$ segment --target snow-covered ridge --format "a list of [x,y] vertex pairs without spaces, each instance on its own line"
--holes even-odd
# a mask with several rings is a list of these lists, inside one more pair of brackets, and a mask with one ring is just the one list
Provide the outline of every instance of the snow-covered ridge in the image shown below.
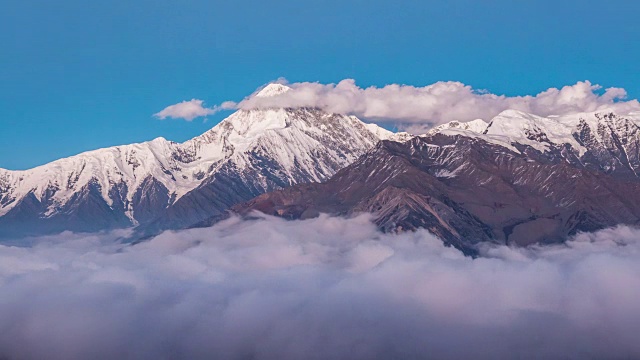
[[283,84],[275,83],[271,83],[266,86],[256,93],[254,96],[259,97],[269,97],[279,95],[291,90],[291,88],[290,87]]
[[[97,184],[104,200],[110,207],[115,201],[124,203],[127,215],[135,224],[134,196],[150,177],[166,188],[173,203],[212,176],[225,164],[232,163],[240,172],[244,167],[251,166],[255,156],[266,156],[284,170],[283,181],[292,183],[303,174],[314,181],[319,181],[331,175],[341,167],[347,165],[381,139],[404,138],[403,134],[398,135],[372,124],[366,124],[355,117],[324,113],[315,109],[268,109],[262,110],[238,111],[202,135],[182,143],[176,143],[160,138],[147,142],[112,147],[87,152],[24,171],[11,171],[0,168],[0,216],[4,215],[29,194],[48,206],[44,217],[54,214],[77,193],[90,184]],[[255,96],[272,96],[288,90],[286,86],[279,84],[270,84]],[[250,179],[260,188],[262,179]]]
[[404,142],[409,140],[415,136],[411,134],[406,132],[393,132],[385,129],[375,124],[370,123],[365,125],[367,129],[377,136],[381,140],[387,140],[399,142]]
[[433,135],[438,133],[451,136],[462,136],[480,139],[489,143],[496,144],[518,153],[532,148],[554,159],[563,159],[568,162],[607,173],[615,173],[621,176],[636,178],[640,178],[640,113],[631,113],[623,116],[610,112],[601,112],[583,113],[561,116],[542,117],[514,110],[507,110],[495,117],[485,126],[477,120],[468,123],[454,122],[442,125],[430,131],[426,136]]
[[[245,201],[259,194],[299,183],[325,180],[369,150],[380,140],[404,141],[413,137],[406,133],[394,133],[373,124],[366,124],[354,116],[327,113],[315,108],[239,110],[203,134],[183,143],[176,143],[160,138],[147,142],[106,148],[87,152],[24,171],[0,170],[0,216],[10,228],[15,224],[12,219],[44,219],[59,223],[58,219],[75,216],[75,224],[114,216],[109,226],[125,226],[130,223],[150,224],[165,210],[169,220],[182,216],[189,220],[199,221],[211,210],[222,211],[239,201]],[[592,113],[545,118],[509,109],[489,121],[453,122],[437,127],[428,134],[461,135],[485,140],[517,152],[528,151],[532,148],[553,154],[553,159],[562,159],[604,171],[637,177],[640,173],[640,113],[621,116],[610,113]],[[272,84],[257,92],[263,96],[274,96],[289,90],[285,85]],[[89,220],[75,215],[85,211]],[[438,173],[442,178],[455,173]],[[197,209],[197,214],[190,213],[188,209]]]
[[433,134],[441,132],[445,130],[453,129],[469,131],[481,134],[487,129],[488,123],[481,119],[477,119],[467,122],[463,122],[453,121],[437,126],[427,132],[427,134]]
[[542,152],[549,150],[551,145],[569,145],[581,156],[588,150],[584,143],[577,136],[587,128],[595,141],[602,143],[606,141],[605,137],[613,135],[625,139],[636,135],[640,128],[640,114],[636,113],[620,116],[610,112],[579,113],[570,115],[543,117],[515,110],[505,110],[487,123],[480,119],[467,122],[460,122],[454,121],[435,127],[425,135],[440,133],[447,135],[462,135],[479,138],[514,150],[514,144],[528,145]]

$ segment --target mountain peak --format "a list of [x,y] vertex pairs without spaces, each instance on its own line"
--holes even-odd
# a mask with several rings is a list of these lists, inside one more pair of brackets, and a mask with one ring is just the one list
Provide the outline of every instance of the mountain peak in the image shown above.
[[499,113],[496,117],[509,118],[536,118],[539,117],[524,111],[513,109],[506,109]]
[[481,134],[485,131],[488,126],[488,123],[481,119],[476,119],[471,121],[466,122],[452,121],[435,127],[427,132],[428,135],[448,130],[449,129],[470,131],[476,133]]
[[258,97],[268,97],[280,95],[292,89],[288,86],[278,83],[271,83],[266,86],[258,92],[255,96]]

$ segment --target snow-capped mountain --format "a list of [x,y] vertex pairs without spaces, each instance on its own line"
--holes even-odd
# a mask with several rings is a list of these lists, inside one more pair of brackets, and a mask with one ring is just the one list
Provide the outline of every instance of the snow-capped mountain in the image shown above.
[[[262,193],[302,182],[323,181],[370,149],[381,139],[407,139],[407,134],[395,134],[372,124],[366,124],[355,117],[325,113],[316,109],[267,109],[259,110],[237,111],[207,132],[181,144],[158,138],[148,142],[113,147],[87,152],[24,171],[0,170],[0,234],[39,233],[66,230],[90,231],[142,224],[153,224],[157,228],[188,225]],[[272,96],[289,90],[284,84],[270,84],[254,96]]]
[[610,112],[581,113],[558,117],[542,117],[514,110],[507,110],[492,119],[489,123],[479,120],[468,122],[451,122],[432,129],[429,134],[439,133],[452,136],[458,135],[476,138],[508,148],[516,152],[536,150],[545,153],[556,153],[567,161],[579,163],[584,166],[598,169],[604,172],[630,176],[636,178],[640,175],[640,114],[634,113],[623,116]]
[[640,133],[637,117],[602,113],[579,114],[560,118],[544,118],[516,111],[506,111],[487,123],[477,120],[470,123],[451,122],[404,143],[382,141],[372,150],[325,182],[318,184],[303,184],[261,195],[232,209],[242,214],[257,210],[273,215],[289,218],[303,218],[325,213],[348,215],[364,212],[373,213],[376,222],[382,230],[391,231],[426,228],[447,242],[470,254],[474,253],[478,243],[487,241],[513,245],[564,241],[567,237],[580,231],[592,231],[621,224],[640,225],[640,180],[638,176]]
[[[239,110],[207,132],[181,144],[160,138],[144,143],[119,146],[92,151],[24,171],[0,170],[0,236],[39,234],[67,230],[92,231],[137,225],[141,236],[161,230],[216,222],[231,207],[241,212],[256,209],[291,218],[312,216],[320,212],[338,213],[373,212],[381,228],[389,231],[425,227],[455,245],[468,251],[477,240],[525,244],[538,241],[556,241],[569,234],[619,224],[640,224],[640,165],[640,114],[619,115],[609,112],[588,113],[557,117],[543,117],[512,110],[505,111],[489,121],[451,122],[437,127],[420,137],[394,133],[351,116],[327,113],[315,108]],[[274,96],[289,90],[285,85],[271,84],[253,96]]]

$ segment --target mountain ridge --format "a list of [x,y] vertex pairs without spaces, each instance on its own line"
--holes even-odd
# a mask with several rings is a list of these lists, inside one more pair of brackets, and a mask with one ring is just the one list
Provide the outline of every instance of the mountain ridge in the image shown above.
[[[581,195],[589,199],[588,188],[611,187],[635,194],[640,172],[640,113],[622,116],[609,112],[584,113],[557,117],[542,117],[513,110],[504,111],[489,121],[452,122],[438,126],[421,136],[391,132],[373,124],[366,124],[354,116],[327,113],[315,108],[275,108],[256,110],[239,110],[203,134],[179,144],[160,138],[151,141],[90,151],[25,171],[0,170],[0,235],[36,234],[63,231],[96,231],[136,225],[141,234],[151,235],[164,230],[212,224],[230,208],[242,213],[253,209],[291,218],[303,218],[325,212],[347,215],[362,212],[376,212],[378,226],[385,231],[409,230],[424,226],[451,244],[471,252],[472,244],[463,238],[470,235],[481,241],[501,241],[525,244],[568,236],[575,229],[595,229],[608,224],[635,223],[636,208],[614,193],[608,195],[620,210],[612,215],[610,209],[599,211],[597,202],[588,205],[597,210],[581,209],[569,214],[556,209],[573,206],[581,200],[571,187],[580,183]],[[555,230],[516,241],[509,234],[523,234],[532,221]],[[500,219],[486,219],[474,206],[455,200],[456,196],[480,202]],[[287,91],[286,85],[272,84],[258,91],[255,96],[275,96]],[[464,186],[479,188],[497,181],[495,188],[487,194],[468,192]],[[512,190],[526,185],[529,193],[554,199],[553,204]],[[318,183],[331,184],[319,199],[312,196]],[[566,174],[592,181],[584,185]],[[574,197],[557,197],[559,190]],[[280,195],[298,192],[288,200]],[[527,206],[538,209],[529,215]],[[355,171],[356,175],[345,175],[345,171]],[[556,191],[540,190],[540,185]],[[572,220],[581,226],[568,225]]]
[[[586,120],[583,114],[570,119],[576,125],[571,130],[571,140],[562,132],[551,133],[560,125],[545,126],[547,121],[534,116],[521,117],[518,122],[510,120],[509,136],[505,136],[501,123],[517,112],[508,112],[490,122],[484,130],[476,126],[474,132],[457,122],[402,143],[383,141],[356,161],[323,183],[297,185],[289,188],[261,195],[250,201],[231,208],[234,212],[245,215],[255,211],[291,219],[299,219],[316,216],[321,212],[349,217],[365,211],[374,214],[374,221],[384,231],[400,231],[426,228],[450,244],[471,255],[476,254],[478,243],[489,242],[522,246],[537,243],[558,243],[581,231],[592,231],[621,224],[640,225],[640,179],[633,170],[640,164],[638,156],[639,128],[634,120],[612,114],[594,113]],[[213,219],[200,225],[208,225],[218,220]]]
[[[178,143],[159,138],[146,142],[93,150],[27,170],[15,171],[0,169],[0,234],[9,232],[21,222],[23,228],[37,229],[40,223],[60,221],[60,225],[51,229],[45,226],[44,232],[63,230],[92,231],[103,228],[139,225],[155,221],[157,229],[163,229],[162,218],[171,217],[172,226],[180,227],[197,220],[175,214],[170,207],[184,203],[195,202],[202,205],[203,212],[198,212],[198,218],[223,209],[230,205],[229,201],[244,201],[261,193],[300,182],[321,181],[354,160],[380,140],[404,135],[391,132],[372,124],[367,124],[352,116],[325,113],[317,109],[265,109],[261,110],[239,110],[203,134],[182,143]],[[81,215],[76,213],[80,208],[86,214],[96,213],[113,226],[97,220],[98,225],[92,227],[90,217],[86,220],[68,221]],[[192,192],[206,192],[212,183],[219,183],[222,177],[227,188],[217,188],[217,194],[209,193],[202,199]],[[235,186],[239,192],[216,206],[206,205],[218,201],[220,193],[232,193]],[[261,90],[270,94],[283,90],[282,84],[274,91],[271,85]],[[89,203],[94,204],[87,209],[82,207]],[[181,201],[187,194],[190,199]],[[183,208],[184,214],[191,211]]]

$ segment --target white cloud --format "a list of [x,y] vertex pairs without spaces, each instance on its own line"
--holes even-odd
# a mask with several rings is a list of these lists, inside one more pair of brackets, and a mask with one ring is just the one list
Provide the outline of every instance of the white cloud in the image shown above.
[[207,108],[203,106],[203,100],[193,99],[189,101],[185,101],[172,105],[168,106],[158,113],[154,114],[154,116],[160,119],[172,118],[175,119],[184,119],[188,121],[191,121],[196,118],[214,114],[218,111],[217,107],[211,108]]
[[347,358],[352,359],[401,358],[519,358],[640,358],[640,345],[637,341],[640,321],[640,231],[625,226],[579,236],[567,245],[521,249],[486,246],[483,259],[469,259],[424,231],[394,235],[379,233],[366,216],[348,219],[325,217],[291,222],[269,217],[248,221],[232,218],[211,228],[166,233],[132,247],[114,242],[122,234],[90,235],[67,234],[34,240],[29,247],[0,246],[0,358],[48,359],[107,358],[207,358],[304,359]]
[[[560,89],[551,88],[533,96],[508,96],[492,94],[458,82],[439,82],[423,87],[394,84],[378,87],[361,88],[351,79],[345,79],[336,84],[324,84],[307,82],[288,84],[293,89],[278,96],[264,97],[250,96],[234,106],[240,109],[253,109],[273,107],[318,107],[330,112],[352,114],[372,121],[397,123],[403,128],[423,128],[454,120],[467,121],[479,118],[488,120],[507,109],[519,110],[543,116],[560,115],[609,109],[623,114],[640,109],[640,103],[636,100],[624,101],[628,95],[623,88],[609,88],[600,93],[601,87],[586,80]],[[227,102],[226,106],[231,106],[233,102]]]
[[478,118],[489,120],[504,110],[513,109],[544,116],[610,110],[623,115],[633,111],[640,111],[640,103],[637,99],[627,100],[627,93],[624,89],[612,87],[603,91],[601,86],[587,81],[583,81],[557,89],[551,88],[536,95],[514,96],[496,95],[483,90],[478,90],[459,82],[439,82],[423,87],[394,84],[378,87],[361,88],[351,79],[345,79],[336,84],[325,84],[305,82],[287,84],[285,79],[280,78],[277,82],[288,86],[292,89],[279,95],[264,97],[256,96],[257,91],[240,102],[226,101],[217,106],[210,108],[203,107],[203,101],[195,99],[169,106],[154,116],[162,119],[169,117],[191,120],[197,117],[213,114],[221,110],[242,109],[246,110],[279,107],[317,107],[329,112],[354,115],[370,121],[384,123],[395,123],[400,129],[423,133],[429,127],[455,120],[460,121],[470,121]]

